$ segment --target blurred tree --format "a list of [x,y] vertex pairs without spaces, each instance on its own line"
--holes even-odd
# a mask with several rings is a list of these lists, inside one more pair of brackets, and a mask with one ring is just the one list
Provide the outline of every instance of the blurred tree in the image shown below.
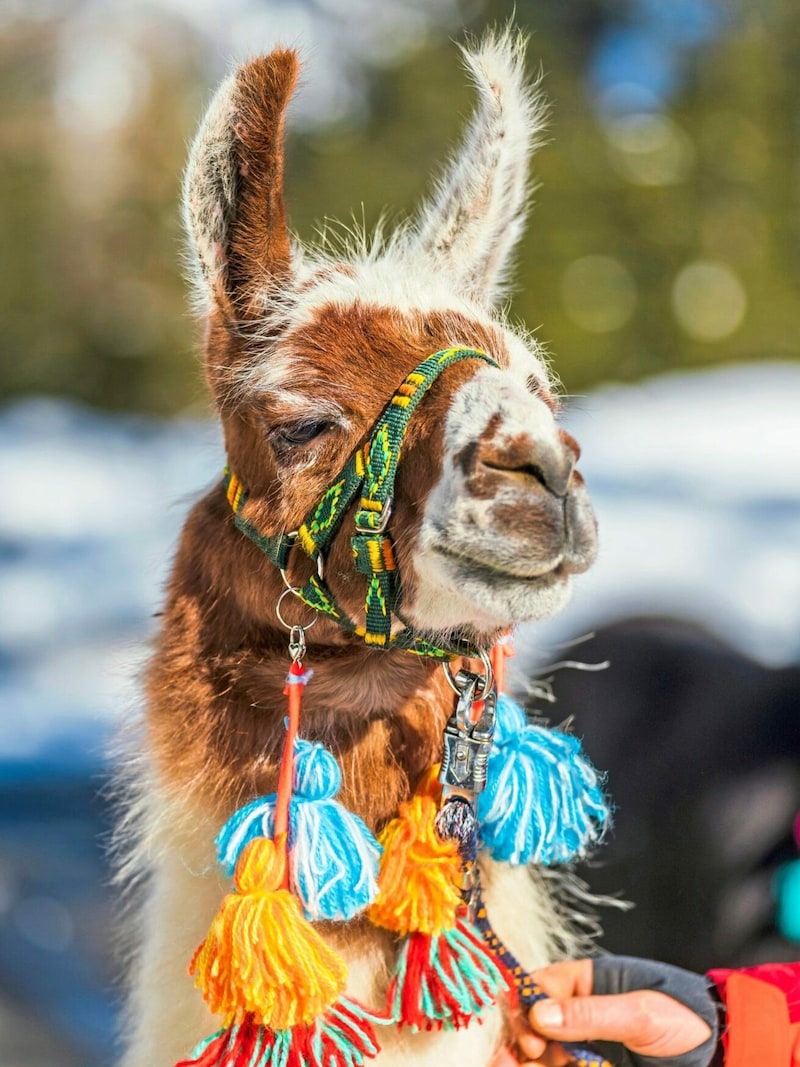
[[[584,391],[598,382],[729,360],[797,357],[800,314],[798,295],[797,129],[794,117],[794,73],[800,39],[800,8],[790,0],[684,0],[666,7],[647,0],[574,0],[570,3],[517,0],[516,20],[533,31],[531,65],[541,63],[552,108],[552,141],[536,156],[537,204],[522,251],[511,313],[537,327],[556,355],[558,369],[570,392]],[[6,149],[0,174],[2,263],[0,311],[4,342],[0,390],[6,397],[31,392],[65,394],[102,406],[169,412],[205,401],[194,350],[195,332],[180,275],[179,181],[185,150],[208,90],[208,56],[195,30],[165,14],[114,50],[83,54],[70,35],[71,14],[10,22],[0,52],[0,88],[13,104],[0,117]],[[291,135],[287,187],[293,225],[308,240],[324,215],[374,225],[386,205],[396,218],[422,197],[472,104],[453,44],[441,33],[423,36],[410,55],[364,59],[370,92],[368,110],[316,128],[307,121]],[[621,34],[648,31],[647,47],[664,49],[665,90],[660,99],[619,108],[597,82],[597,67],[627,76],[617,48]],[[489,0],[468,24],[473,33],[511,14],[508,0]],[[695,31],[688,14],[705,11],[714,30]]]

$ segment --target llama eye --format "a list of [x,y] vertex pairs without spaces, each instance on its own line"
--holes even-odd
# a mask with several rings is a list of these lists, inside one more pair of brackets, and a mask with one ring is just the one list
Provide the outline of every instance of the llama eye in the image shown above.
[[330,428],[331,423],[323,420],[301,423],[282,428],[272,434],[273,443],[278,450],[285,450],[292,447],[310,443]]

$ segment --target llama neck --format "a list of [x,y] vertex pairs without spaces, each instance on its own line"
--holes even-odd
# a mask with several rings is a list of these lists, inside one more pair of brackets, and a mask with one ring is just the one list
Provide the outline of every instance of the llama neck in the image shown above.
[[[223,818],[240,803],[275,789],[286,710],[284,683],[289,662],[287,633],[275,622],[274,607],[283,588],[279,573],[227,522],[227,513],[213,494],[195,508],[184,530],[170,583],[161,636],[149,675],[149,723],[161,779],[181,793],[202,794],[203,804],[215,806]],[[340,800],[375,828],[391,818],[424,773],[440,756],[442,731],[452,706],[452,696],[439,665],[404,652],[377,652],[357,644],[323,621],[307,633],[308,649],[304,664],[315,672],[304,693],[301,736],[323,742],[338,757],[344,777]]]

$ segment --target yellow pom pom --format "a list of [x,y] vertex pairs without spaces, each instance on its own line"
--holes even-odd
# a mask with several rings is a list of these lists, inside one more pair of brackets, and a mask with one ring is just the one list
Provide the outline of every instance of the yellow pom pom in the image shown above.
[[460,862],[457,843],[440,839],[435,827],[437,805],[431,797],[416,795],[400,807],[399,816],[388,824],[379,838],[383,853],[378,881],[379,891],[367,914],[372,922],[402,935],[412,932],[438,934],[455,926],[457,910],[461,902],[458,886],[460,881]]
[[256,838],[241,852],[235,872],[236,891],[226,896],[206,938],[196,952],[189,969],[212,1012],[224,1015],[226,1025],[241,1021],[246,1013],[253,1013],[257,1021],[275,1030],[287,1029],[299,1023],[311,1023],[329,1007],[345,989],[346,968],[342,959],[330,949],[302,914],[299,902],[284,886],[287,859],[284,851],[267,838]]

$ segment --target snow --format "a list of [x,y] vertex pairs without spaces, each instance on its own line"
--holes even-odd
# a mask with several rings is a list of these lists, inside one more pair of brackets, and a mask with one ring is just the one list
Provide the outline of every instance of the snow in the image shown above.
[[669,375],[637,385],[609,387],[573,403],[565,422],[584,450],[581,464],[599,521],[600,553],[595,567],[575,580],[575,592],[568,610],[527,637],[530,643],[541,648],[606,622],[634,614],[671,614],[698,622],[768,665],[796,661],[800,652],[800,367],[786,363],[756,366],[745,365],[687,375]]
[[[189,504],[219,476],[224,460],[218,429],[212,423],[188,419],[170,421],[105,415],[55,400],[37,398],[0,410],[0,651],[0,761],[42,758],[99,761],[115,725],[135,712],[137,681],[176,537]],[[525,633],[522,643],[545,649],[609,620],[637,613],[667,613],[698,621],[766,663],[792,662],[800,653],[800,366],[773,364],[667,376],[633,386],[611,386],[572,402],[563,421],[584,449],[581,463],[600,523],[601,556],[592,571],[576,579],[573,602],[559,618]]]

